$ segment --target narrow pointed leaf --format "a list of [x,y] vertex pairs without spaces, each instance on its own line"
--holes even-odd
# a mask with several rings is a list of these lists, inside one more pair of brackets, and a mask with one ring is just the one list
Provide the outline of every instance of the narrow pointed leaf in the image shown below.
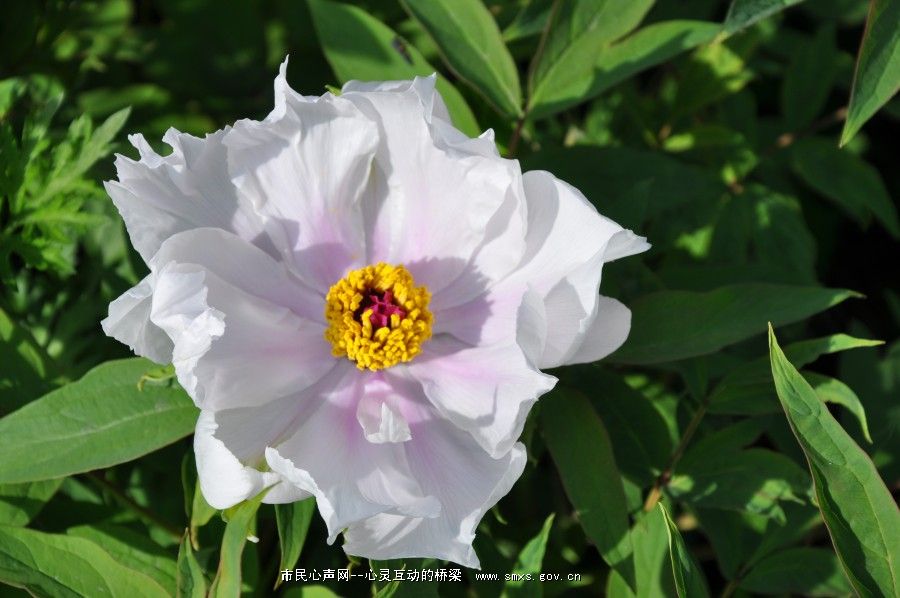
[[209,593],[210,598],[228,597],[240,595],[241,591],[241,564],[244,547],[254,526],[258,509],[266,492],[264,491],[257,496],[234,507],[228,511],[229,519],[222,539],[219,564],[216,576],[211,585]]
[[553,105],[559,103],[561,98],[571,97],[573,89],[589,81],[597,58],[606,47],[635,28],[652,5],[652,0],[557,0],[550,15],[537,55],[534,60],[529,79],[529,106],[535,117],[555,111]]
[[679,598],[701,598],[709,595],[707,585],[698,566],[686,547],[680,532],[663,504],[659,502],[658,507],[665,517],[671,563],[676,590]]
[[772,371],[778,396],[792,430],[805,454],[814,482],[815,491],[821,511],[837,553],[855,591],[862,597],[900,595],[900,513],[894,500],[867,454],[857,445],[830,413],[807,382],[787,359],[778,344],[771,326],[769,340]]
[[733,0],[731,4],[724,23],[724,30],[729,35],[737,32],[761,20],[789,7],[799,3],[804,0]]
[[480,0],[402,0],[403,5],[426,30],[436,43],[449,67],[500,111],[509,116],[515,117],[521,115],[522,99],[517,68],[502,38],[494,18]]
[[207,594],[207,581],[192,549],[189,535],[186,531],[181,541],[179,548],[177,560],[177,568],[176,597],[181,598],[205,598]]
[[[512,572],[518,576],[514,579],[507,581],[505,588],[505,594],[512,597],[541,596],[543,592],[535,585],[541,583],[534,579],[541,571],[542,566],[550,531],[554,518],[554,514],[550,514],[544,522],[540,531],[524,546],[520,552]],[[526,582],[525,576],[531,575],[532,579]]]
[[[351,80],[376,81],[412,79],[416,76],[429,76],[437,70],[426,61],[415,47],[411,45],[389,28],[360,8],[343,3],[326,0],[307,0],[318,36],[326,57],[339,80],[343,83]],[[438,77],[437,88],[444,100],[454,124],[461,130],[470,135],[477,135],[481,132],[473,114],[460,93],[442,77]]]
[[659,363],[707,354],[765,331],[767,321],[785,324],[801,320],[858,295],[851,290],[760,284],[739,284],[719,288],[709,292],[663,291],[643,296],[630,305],[632,312],[632,327],[627,342],[609,359],[618,362],[637,364]]
[[314,497],[291,503],[275,505],[276,522],[278,531],[281,559],[280,570],[294,569],[300,556],[305,541],[309,526],[315,513],[316,506]]
[[848,114],[841,137],[841,146],[850,141],[864,124],[887,102],[895,95],[900,87],[900,4],[894,0],[872,0],[862,41],[860,46],[848,110]]

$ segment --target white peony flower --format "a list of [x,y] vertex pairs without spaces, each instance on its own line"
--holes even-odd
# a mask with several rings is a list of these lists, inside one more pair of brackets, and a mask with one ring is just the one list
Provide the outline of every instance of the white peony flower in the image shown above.
[[481,517],[514,485],[527,460],[518,438],[531,405],[557,381],[540,369],[601,359],[625,341],[631,312],[618,301],[597,295],[603,263],[648,249],[647,241],[600,215],[578,190],[540,170],[521,174],[519,162],[499,157],[490,130],[473,140],[454,128],[431,77],[399,82],[347,83],[340,96],[303,97],[287,86],[284,64],[275,82],[275,110],[263,121],[244,120],[201,139],[169,129],[163,140],[174,148],[170,156],[157,155],[140,135],[131,136],[141,160],[117,156],[118,180],[105,184],[151,274],[110,305],[104,331],[155,362],[173,362],[180,382],[201,410],[194,442],[202,493],[214,508],[227,508],[271,487],[264,501],[277,504],[314,496],[332,541],[343,531],[346,553],[370,558],[435,557],[478,568],[472,542]]

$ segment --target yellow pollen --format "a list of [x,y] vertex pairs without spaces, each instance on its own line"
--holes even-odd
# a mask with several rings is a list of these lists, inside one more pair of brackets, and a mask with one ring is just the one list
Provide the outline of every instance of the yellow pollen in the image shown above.
[[330,288],[326,296],[325,315],[328,325],[324,335],[332,345],[332,354],[337,357],[347,356],[359,369],[380,370],[412,359],[420,353],[422,344],[431,336],[433,316],[428,309],[430,294],[425,286],[416,287],[409,271],[404,266],[379,263],[350,272]]

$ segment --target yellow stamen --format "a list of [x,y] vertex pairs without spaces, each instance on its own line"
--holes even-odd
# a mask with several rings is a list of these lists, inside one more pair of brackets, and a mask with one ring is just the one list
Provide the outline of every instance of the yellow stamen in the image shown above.
[[[425,286],[415,287],[412,275],[405,267],[378,263],[351,272],[332,286],[326,296],[325,315],[328,325],[324,337],[333,344],[332,354],[337,357],[345,356],[356,364],[359,369],[379,370],[413,359],[421,350],[421,344],[430,338],[433,317],[428,308],[430,294]],[[383,321],[389,320],[388,325],[380,326],[373,324],[381,319],[376,313],[373,319],[373,307],[369,299],[373,295],[389,298],[391,303]]]

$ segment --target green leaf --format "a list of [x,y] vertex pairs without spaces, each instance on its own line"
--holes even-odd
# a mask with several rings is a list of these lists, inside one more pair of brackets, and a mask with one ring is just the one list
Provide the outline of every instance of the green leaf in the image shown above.
[[671,564],[678,598],[697,598],[709,595],[707,585],[700,569],[685,545],[681,534],[666,508],[662,503],[658,503],[658,508],[665,518]]
[[[340,81],[344,83],[350,80],[377,81],[411,79],[416,76],[428,76],[437,71],[421,55],[418,50],[400,37],[388,27],[360,8],[328,0],[307,0],[316,30],[326,58]],[[436,86],[446,104],[454,125],[466,134],[474,136],[481,132],[473,114],[464,99],[454,87],[439,75]]]
[[193,430],[198,411],[182,389],[176,387],[147,385],[142,392],[137,386],[142,374],[154,365],[146,359],[133,358],[104,363],[89,372],[80,380],[66,385],[0,420],[0,437],[5,438],[0,450],[0,483],[17,483],[55,478],[111,466],[129,461],[158,449],[190,434]]
[[177,560],[177,580],[176,585],[178,598],[205,598],[207,594],[207,581],[192,549],[189,534],[185,533],[180,543]]
[[67,535],[86,539],[99,546],[119,563],[127,567],[143,573],[152,578],[169,593],[174,593],[176,586],[176,563],[166,550],[145,536],[127,528],[108,523],[99,523],[92,526],[85,525],[70,528],[66,531]]
[[586,398],[577,391],[560,387],[543,399],[540,417],[543,433],[567,494],[576,510],[580,523],[607,563],[621,574],[633,588],[635,581],[634,568],[631,556],[633,549],[629,533],[628,514],[620,474],[616,466],[610,441],[604,426]]
[[[718,200],[725,191],[724,185],[713,175],[703,169],[682,162],[664,154],[625,147],[611,147],[607,148],[581,146],[569,148],[544,150],[523,158],[523,170],[544,169],[580,189],[601,213],[625,225],[639,227],[645,218],[685,211],[684,207]],[[645,210],[635,210],[635,191],[645,187],[642,194],[646,197]]]
[[894,0],[872,0],[866,26],[858,56],[848,109],[848,114],[841,136],[841,145],[848,143],[865,123],[874,115],[876,111],[895,95],[900,87],[900,5]]
[[522,98],[517,68],[502,38],[496,22],[481,0],[401,0],[403,4],[434,40],[448,65],[457,75],[485,97],[497,110],[509,116],[518,117],[522,111]]
[[619,376],[594,365],[568,367],[565,375],[572,376],[573,382],[591,401],[607,428],[615,454],[615,460],[623,475],[641,487],[648,487],[664,468],[672,452],[673,447],[664,418],[644,395],[628,386]]
[[213,598],[237,596],[241,591],[241,563],[244,546],[255,525],[256,515],[266,491],[262,491],[259,495],[228,510],[229,517],[222,540],[220,554],[220,560],[216,575],[210,588],[209,596]]
[[[768,357],[762,357],[743,364],[728,373],[719,383],[711,394],[709,407],[710,413],[724,413],[738,415],[750,415],[780,412],[771,377],[771,365]],[[871,347],[881,345],[882,341],[856,338],[843,334],[838,334],[797,342],[785,347],[785,352],[791,361],[801,367],[813,362],[821,356],[857,348]]]
[[870,444],[873,442],[869,431],[865,410],[860,400],[854,391],[840,380],[816,373],[804,372],[803,376],[812,387],[820,399],[824,402],[841,405],[847,409],[858,420],[863,436]]
[[803,1],[804,0],[733,0],[725,19],[724,26],[724,31],[730,35],[750,26],[760,20]]
[[799,547],[776,552],[761,560],[741,579],[739,587],[745,591],[770,595],[779,595],[794,594],[806,596],[846,596],[851,594],[852,590],[834,552],[830,549]]
[[509,596],[530,597],[534,596],[539,597],[543,595],[540,582],[535,579],[541,571],[546,548],[555,514],[551,514],[546,519],[537,535],[530,540],[520,551],[515,565],[512,572],[516,577],[506,582],[505,589],[505,594]]
[[591,79],[597,58],[609,44],[624,36],[638,25],[652,4],[654,0],[557,0],[549,18],[536,56],[533,61],[529,78],[529,94],[528,107],[533,119],[548,115],[558,110],[560,105],[566,103],[571,104],[573,98],[583,97],[584,87]]
[[613,361],[636,364],[646,364],[672,361],[711,353],[765,331],[767,321],[786,324],[798,321],[859,295],[851,290],[760,284],[738,284],[703,293],[684,291],[663,291],[642,296],[630,305],[632,312],[632,326],[628,341],[608,359]]
[[[4,310],[0,308],[0,363],[4,364],[0,376],[0,415],[13,408],[21,406],[44,393],[51,387],[47,378],[50,371],[49,364],[50,360],[46,358],[44,350],[38,345],[30,331],[11,318]],[[4,261],[1,254],[0,261]]]
[[818,138],[806,138],[798,141],[792,148],[792,166],[797,175],[809,186],[828,199],[864,226],[872,214],[894,238],[900,238],[900,222],[896,207],[877,169],[853,154],[840,150],[828,141]]
[[200,488],[199,481],[195,481],[195,487],[193,492],[189,528],[191,542],[193,547],[198,547],[198,530],[209,522],[218,510],[208,504],[203,495]]
[[[704,21],[674,20],[650,24],[611,46],[600,54],[594,66],[593,75],[587,81],[587,89],[580,92],[572,98],[572,104],[592,98],[606,90],[642,71],[660,64],[684,52],[713,40],[722,27],[718,24]],[[558,109],[569,106],[560,101]]]
[[785,125],[788,131],[799,131],[812,123],[821,112],[825,105],[838,72],[837,54],[834,38],[834,29],[830,27],[822,27],[811,39],[801,44],[792,55],[784,76],[781,94],[781,104],[785,119]]
[[35,595],[60,597],[107,596],[114,598],[121,596],[138,597],[165,597],[171,595],[151,577],[125,566],[91,541],[82,538],[45,533],[25,528],[0,526],[0,582],[24,589]]
[[769,340],[772,371],[777,392],[792,430],[807,458],[820,508],[838,555],[855,591],[862,597],[900,595],[900,516],[895,502],[868,455],[857,445],[823,405],[809,385],[787,359],[778,344],[770,325]]
[[[305,541],[309,526],[316,511],[316,505],[314,497],[301,501],[284,504],[275,504],[275,510],[281,555],[280,570],[294,569],[302,550]],[[276,585],[280,585],[280,576]]]
[[0,484],[0,525],[19,526],[25,526],[38,514],[45,504],[49,501],[59,488],[62,482],[62,478],[17,484]]
[[703,458],[694,458],[688,465],[680,464],[667,487],[672,496],[700,507],[745,511],[771,518],[781,523],[787,521],[782,505],[784,501],[802,502],[800,498],[809,488],[809,478],[804,470],[788,457],[766,449],[752,448],[743,451],[719,452],[706,452]]

